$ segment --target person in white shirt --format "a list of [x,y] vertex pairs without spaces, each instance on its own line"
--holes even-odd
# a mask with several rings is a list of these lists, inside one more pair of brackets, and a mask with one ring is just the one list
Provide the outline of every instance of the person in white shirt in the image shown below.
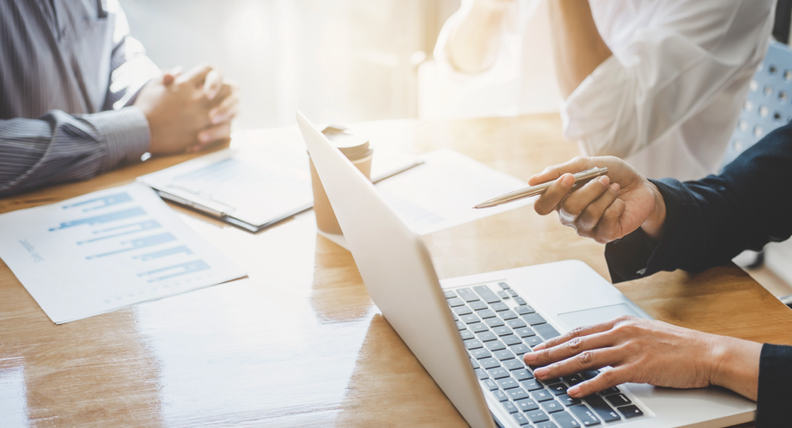
[[[614,155],[625,159],[643,174],[652,178],[670,176],[684,181],[718,171],[752,78],[766,51],[774,19],[775,0],[467,0],[462,6],[444,25],[435,50],[435,58],[458,79],[475,81],[474,74],[486,81],[488,75],[506,76],[504,69],[517,70],[518,75],[511,92],[520,98],[518,112],[537,111],[537,102],[554,96],[552,89],[557,87],[565,136],[578,142],[584,155]],[[535,56],[543,49],[552,51],[554,64],[546,57]]]

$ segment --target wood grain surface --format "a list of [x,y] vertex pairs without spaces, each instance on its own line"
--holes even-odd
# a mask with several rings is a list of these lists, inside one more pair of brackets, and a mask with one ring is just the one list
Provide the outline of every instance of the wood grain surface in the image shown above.
[[[249,278],[58,326],[52,323],[5,264],[0,261],[0,426],[63,427],[141,426],[146,427],[311,427],[329,426],[374,427],[457,427],[467,425],[370,300],[349,252],[320,236],[306,221],[288,220],[255,235],[179,207],[173,207],[187,224],[249,271]],[[791,344],[792,312],[735,266],[723,266],[696,275],[676,271],[617,286],[653,317],[687,327],[754,340]],[[523,180],[548,165],[563,162],[577,154],[577,146],[562,139],[558,115],[445,121],[401,120],[352,124],[352,130],[370,136],[378,157],[393,151],[418,153],[448,147]],[[577,237],[572,230],[562,227],[554,216],[540,217],[527,206],[424,237],[440,277],[445,278],[567,259],[580,259],[608,278],[602,245]],[[159,158],[120,169],[86,182],[66,184],[0,200],[0,213],[36,206],[131,182],[135,177],[190,159],[196,154]],[[234,145],[300,137],[295,128],[236,133]]]

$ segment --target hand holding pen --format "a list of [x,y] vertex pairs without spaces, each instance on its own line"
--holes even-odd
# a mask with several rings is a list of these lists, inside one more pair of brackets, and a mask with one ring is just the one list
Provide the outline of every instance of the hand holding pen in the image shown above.
[[[576,158],[564,164],[548,167],[541,173],[530,178],[528,183],[534,186],[554,180],[534,203],[534,210],[542,216],[557,210],[561,223],[575,229],[578,235],[591,238],[601,243],[606,243],[622,237],[640,227],[652,238],[659,239],[662,233],[662,226],[665,219],[665,203],[657,187],[624,161],[615,157],[593,157],[589,158]],[[576,181],[573,174],[589,170],[595,167],[607,168],[607,175],[603,175],[589,181],[578,189],[573,189]]]

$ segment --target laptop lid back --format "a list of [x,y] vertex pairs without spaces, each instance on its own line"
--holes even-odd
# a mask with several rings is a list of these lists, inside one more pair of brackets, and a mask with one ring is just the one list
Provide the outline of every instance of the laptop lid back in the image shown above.
[[371,182],[298,111],[297,121],[317,172],[324,187],[369,294],[384,316],[470,425],[474,427],[495,427],[494,423],[449,310],[427,251],[419,237],[409,229],[380,197]]

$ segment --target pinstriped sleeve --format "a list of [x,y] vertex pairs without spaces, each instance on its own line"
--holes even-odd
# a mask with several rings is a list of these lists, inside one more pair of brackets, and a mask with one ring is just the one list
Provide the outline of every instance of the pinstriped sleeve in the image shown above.
[[0,196],[15,194],[46,185],[86,179],[113,168],[123,162],[138,160],[148,150],[149,136],[148,122],[142,111],[134,106],[121,109],[86,115],[70,115],[58,110],[48,112],[38,119],[22,119],[0,120]]

